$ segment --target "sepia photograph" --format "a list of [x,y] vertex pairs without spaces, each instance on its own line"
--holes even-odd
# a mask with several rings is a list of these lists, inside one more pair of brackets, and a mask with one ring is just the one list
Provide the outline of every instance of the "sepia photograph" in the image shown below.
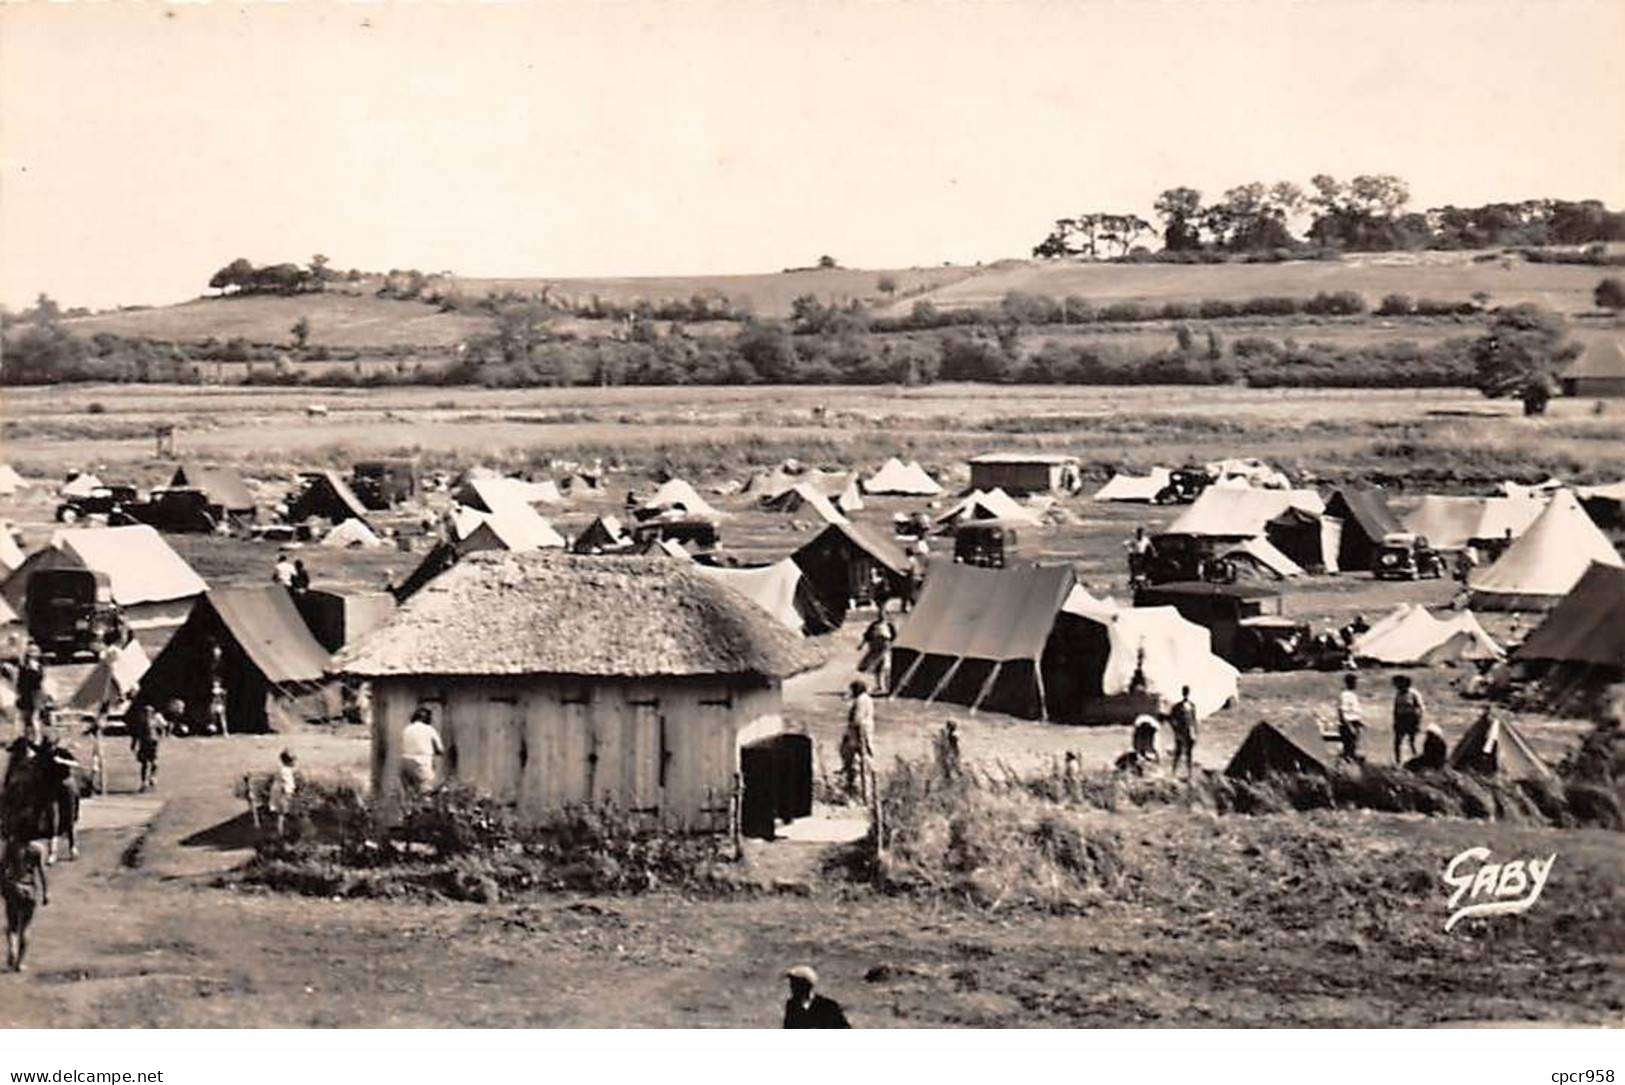
[[[610,1080],[730,1055],[734,1072],[826,1080],[844,1049],[854,1070],[984,1080],[1038,1056],[1101,1052],[1096,1072],[1254,1082],[1442,1078],[1608,1085],[1625,1064],[1625,532],[1625,5],[1615,0],[527,1],[0,0],[0,880],[6,926],[0,1069],[11,1081],[142,1082],[491,1076],[453,1030],[493,1030],[489,1059],[535,1077],[535,1049],[598,1053],[545,1072],[595,1075],[603,1049],[532,1030],[758,1030],[758,1038],[629,1053]],[[899,1030],[1049,1030],[1040,1043],[925,1041]],[[778,1029],[889,1030],[888,1037],[786,1049]],[[1207,1030],[1174,1048],[1144,1030]],[[1284,1054],[1260,1064],[1249,1029]]]

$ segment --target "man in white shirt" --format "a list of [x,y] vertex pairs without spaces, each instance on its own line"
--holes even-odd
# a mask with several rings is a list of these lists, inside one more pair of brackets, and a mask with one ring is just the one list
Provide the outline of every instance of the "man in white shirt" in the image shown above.
[[400,775],[404,793],[408,799],[424,794],[433,789],[436,777],[434,759],[444,754],[444,747],[439,734],[432,725],[430,709],[420,705],[414,712],[409,723],[402,731],[400,749]]
[[286,552],[282,552],[279,556],[273,571],[273,579],[287,590],[292,590],[297,570]]
[[1343,746],[1342,757],[1351,761],[1359,761],[1359,744],[1364,725],[1360,701],[1357,693],[1358,675],[1349,672],[1344,679],[1344,688],[1339,694],[1337,704],[1338,734]]

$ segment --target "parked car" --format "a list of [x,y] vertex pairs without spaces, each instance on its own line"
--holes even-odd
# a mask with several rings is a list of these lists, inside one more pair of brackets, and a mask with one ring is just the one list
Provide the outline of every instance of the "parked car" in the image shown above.
[[1136,583],[1159,584],[1186,581],[1202,581],[1214,583],[1233,583],[1237,577],[1236,567],[1231,561],[1219,555],[1220,540],[1204,536],[1162,534],[1153,537],[1151,551],[1144,556],[1130,555],[1130,573]]
[[145,523],[163,532],[213,532],[219,524],[205,492],[197,488],[175,487],[152,490],[148,501],[135,503],[124,507],[121,516],[129,522]]
[[387,510],[404,501],[413,499],[420,492],[416,461],[408,459],[389,459],[385,460],[357,462],[353,467],[351,487],[359,500],[370,510]]
[[1443,577],[1446,571],[1444,557],[1430,546],[1426,538],[1408,533],[1390,533],[1383,538],[1377,549],[1372,566],[1375,580],[1411,580]]
[[1239,669],[1293,670],[1317,665],[1318,655],[1309,623],[1287,618],[1282,614],[1282,595],[1278,590],[1257,584],[1222,584],[1188,581],[1144,587],[1135,592],[1135,606],[1173,606],[1185,618],[1210,630],[1213,651]]
[[76,568],[54,568],[35,571],[28,579],[24,603],[24,613],[29,635],[49,662],[68,662],[83,658],[97,658],[105,646],[125,640],[125,625],[111,594],[110,580],[105,573]]
[[70,524],[94,516],[101,516],[112,520],[122,515],[125,508],[138,502],[139,494],[135,486],[114,484],[97,487],[87,495],[66,498],[56,509],[55,516],[57,521]]
[[954,561],[989,568],[1003,568],[1012,563],[1019,553],[1020,543],[1016,528],[999,520],[976,520],[960,523],[954,529]]
[[1192,466],[1173,469],[1170,473],[1170,481],[1154,498],[1156,504],[1163,505],[1193,503],[1210,484],[1212,479],[1205,467]]
[[654,519],[634,526],[632,532],[634,547],[639,548],[653,541],[671,540],[688,547],[703,550],[712,549],[718,545],[719,534],[715,523],[701,519]]

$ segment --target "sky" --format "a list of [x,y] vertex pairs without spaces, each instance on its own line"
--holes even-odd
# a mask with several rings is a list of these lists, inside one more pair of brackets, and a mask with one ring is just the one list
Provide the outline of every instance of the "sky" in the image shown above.
[[1411,184],[1413,208],[1545,196],[1625,202],[1625,4],[1614,0],[1125,0],[817,3],[614,0],[501,3],[291,1],[272,4],[0,1],[0,302],[18,308],[44,290],[65,305],[159,304],[203,294],[210,273],[233,258],[303,263],[320,251],[338,268],[450,270],[465,276],[577,276],[752,273],[808,264],[827,253],[854,267],[902,267],[1025,256],[1055,218],[1100,209],[1150,216],[1156,192],[1186,184],[1211,196],[1244,182],[1394,172]]

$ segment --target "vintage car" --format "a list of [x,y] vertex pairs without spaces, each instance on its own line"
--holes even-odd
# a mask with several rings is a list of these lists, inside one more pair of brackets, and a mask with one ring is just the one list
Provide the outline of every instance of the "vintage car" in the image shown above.
[[69,497],[62,502],[55,511],[55,519],[60,522],[70,524],[95,516],[107,517],[110,522],[122,516],[125,508],[138,502],[139,496],[137,488],[129,485],[114,484],[99,486],[86,495]]
[[1155,495],[1154,502],[1159,505],[1186,504],[1193,503],[1210,484],[1212,480],[1206,468],[1198,466],[1190,466],[1173,469],[1170,473],[1169,483]]
[[1161,534],[1153,537],[1151,550],[1143,555],[1130,555],[1130,579],[1136,584],[1159,584],[1184,581],[1201,581],[1213,583],[1232,583],[1238,578],[1235,564],[1220,554],[1224,541],[1203,536]]
[[1446,566],[1442,555],[1431,547],[1425,537],[1407,533],[1391,533],[1384,536],[1375,553],[1372,565],[1374,578],[1381,580],[1412,580],[1426,578],[1439,578],[1445,576]]
[[1282,596],[1278,590],[1258,584],[1222,584],[1188,581],[1139,588],[1134,595],[1135,606],[1173,606],[1185,618],[1210,630],[1213,652],[1240,669],[1291,670],[1317,666],[1318,658],[1309,624],[1282,616]]
[[39,645],[46,659],[52,663],[98,657],[106,645],[120,643],[125,639],[125,625],[111,594],[110,580],[105,573],[76,568],[50,568],[37,570],[28,578],[25,594],[24,611],[29,637]]
[[402,502],[416,497],[420,487],[416,462],[408,458],[357,462],[352,469],[351,489],[366,508],[376,511],[389,509]]
[[148,501],[132,503],[123,507],[118,518],[123,523],[145,523],[160,531],[177,533],[192,532],[206,533],[214,531],[219,522],[215,514],[218,506],[212,507],[206,493],[200,489],[185,487],[171,487],[152,490]]
[[713,549],[718,545],[719,535],[716,523],[708,520],[687,518],[681,519],[655,518],[636,525],[632,529],[633,549],[641,550],[651,543],[662,541],[674,541],[690,549],[703,550]]
[[1012,563],[1019,553],[1019,536],[1015,527],[999,520],[974,520],[960,523],[953,528],[955,562],[990,568],[1003,568]]

